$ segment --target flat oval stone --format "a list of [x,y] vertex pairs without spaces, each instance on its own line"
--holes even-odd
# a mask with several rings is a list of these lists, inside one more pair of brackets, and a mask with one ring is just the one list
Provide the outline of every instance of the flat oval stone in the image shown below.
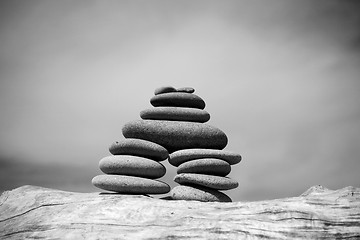
[[98,175],[92,179],[92,184],[97,187],[104,190],[112,191],[120,193],[131,194],[164,194],[170,192],[170,186],[167,184],[161,181],[144,178],[131,176],[117,175]]
[[162,161],[167,159],[169,155],[168,151],[162,146],[153,142],[140,139],[134,139],[128,138],[121,141],[117,141],[112,144],[109,148],[110,153],[114,155],[131,155],[143,157],[152,159],[158,161]]
[[156,108],[148,109],[144,110],[140,112],[140,117],[143,119],[158,120],[181,121],[185,121],[198,122],[202,123],[206,122],[210,119],[210,115],[207,111],[199,109],[194,108],[172,107],[154,107]]
[[179,92],[194,93],[195,91],[195,89],[190,87],[184,87],[180,88],[177,88],[176,91]]
[[198,186],[186,186],[180,185],[182,186],[177,186],[172,189],[170,193],[171,198],[175,200],[192,200],[206,202],[232,202],[231,198],[229,197],[225,194],[216,190],[204,187]]
[[166,93],[172,92],[176,92],[177,90],[171,86],[162,86],[164,87],[160,87],[156,89],[155,88],[154,94],[156,95]]
[[185,149],[174,152],[169,155],[169,163],[173,165],[174,166],[178,166],[183,163],[191,160],[205,158],[215,158],[224,160],[230,164],[231,165],[237,164],[242,160],[241,155],[238,154],[233,152],[221,150],[211,149],[197,149],[193,148],[195,149]]
[[108,156],[101,159],[99,163],[99,167],[101,171],[107,174],[116,174],[134,176],[147,178],[154,179],[159,178],[165,175],[166,171],[165,167],[160,163],[156,161],[142,157],[126,155],[117,155],[115,156]]
[[150,103],[155,107],[166,106],[181,107],[185,107],[203,109],[205,108],[205,102],[198,96],[194,94],[181,92],[171,92],[169,93],[164,93],[153,96],[150,100]]
[[175,121],[149,120],[136,120],[125,124],[122,129],[122,132],[125,138],[136,138],[154,142],[166,148],[170,152],[176,151],[181,149],[196,148],[223,149],[227,144],[227,136],[218,128],[202,123]]
[[232,179],[225,177],[201,174],[189,173],[180,173],[182,174],[177,174],[174,179],[174,181],[180,184],[184,185],[193,184],[202,186],[207,187],[218,190],[227,190],[232,189],[238,187],[238,182]]
[[220,176],[224,176],[228,175],[231,171],[231,167],[230,164],[223,160],[212,158],[203,158],[205,159],[201,159],[191,160],[183,163],[178,166],[177,171],[178,174],[183,173],[196,173],[203,174]]

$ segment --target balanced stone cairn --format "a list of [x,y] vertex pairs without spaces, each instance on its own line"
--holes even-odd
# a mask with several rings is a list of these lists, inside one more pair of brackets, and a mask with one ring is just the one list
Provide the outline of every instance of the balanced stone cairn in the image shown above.
[[159,194],[168,193],[170,189],[169,185],[161,181],[155,180],[165,175],[166,171],[165,167],[159,162],[168,159],[169,153],[164,147],[152,142],[139,139],[129,139],[131,138],[116,142],[110,146],[109,150],[112,155],[104,158],[100,160],[99,165],[100,169],[106,174],[97,176],[92,179],[92,184],[101,189],[126,194]]
[[169,163],[178,168],[174,181],[180,184],[171,191],[171,197],[176,200],[189,200],[230,202],[232,200],[227,195],[219,191],[232,189],[238,186],[237,182],[227,177],[231,170],[231,165],[241,162],[241,155],[223,150],[227,144],[228,140],[224,132],[217,128],[204,123],[210,119],[210,115],[205,109],[205,101],[194,93],[194,88],[187,87],[175,89],[169,86],[156,89],[155,95],[149,100],[153,108],[140,111],[141,120],[137,120],[126,123],[121,130],[126,140],[112,144],[109,149],[113,156],[108,156],[101,160],[99,165],[101,170],[108,175],[101,175],[94,178],[92,182],[96,186],[102,189],[123,193],[146,194],[166,193],[170,191],[170,187],[166,184],[155,179],[164,176],[166,171],[164,166],[158,162],[169,158]]
[[172,189],[171,193],[172,199],[183,200],[213,201],[224,202],[231,202],[231,198],[218,190],[227,190],[235,188],[238,186],[238,182],[227,177],[231,170],[231,165],[241,162],[241,155],[231,152],[222,150],[210,149],[186,149],[177,151],[170,154],[169,161],[172,165],[177,167],[177,174],[173,180],[181,185]]

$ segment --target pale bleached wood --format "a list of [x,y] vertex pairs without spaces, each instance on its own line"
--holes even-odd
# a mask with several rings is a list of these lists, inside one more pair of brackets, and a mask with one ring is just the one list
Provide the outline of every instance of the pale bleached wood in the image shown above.
[[0,239],[33,239],[37,238],[54,239],[360,239],[360,188],[348,187],[334,191],[317,186],[311,188],[299,197],[252,202],[214,203],[207,203],[192,201],[175,201],[158,199],[145,196],[131,196],[112,194],[86,193],[74,193],[32,186],[25,186],[5,192],[0,196]]

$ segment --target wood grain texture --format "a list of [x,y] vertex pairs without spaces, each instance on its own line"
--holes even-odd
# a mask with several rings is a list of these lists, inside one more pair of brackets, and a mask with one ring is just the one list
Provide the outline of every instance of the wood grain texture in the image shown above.
[[299,197],[252,202],[214,203],[207,203],[192,201],[180,201],[157,199],[146,196],[88,193],[76,193],[31,186],[24,186],[13,190],[4,192],[0,198],[0,239],[33,239],[37,238],[54,239],[360,239],[360,188],[348,187],[334,191],[317,186],[311,188]]

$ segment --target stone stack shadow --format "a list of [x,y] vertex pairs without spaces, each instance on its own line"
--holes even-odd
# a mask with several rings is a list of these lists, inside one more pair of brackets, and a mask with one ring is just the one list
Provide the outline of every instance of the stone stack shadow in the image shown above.
[[165,175],[165,167],[159,162],[168,159],[170,164],[178,168],[174,181],[180,184],[171,190],[171,198],[177,200],[188,200],[209,201],[230,202],[231,200],[228,196],[220,191],[236,188],[239,184],[234,180],[227,177],[231,170],[231,165],[239,163],[242,159],[239,154],[223,150],[229,141],[225,133],[219,129],[206,123],[210,118],[210,114],[204,110],[206,104],[203,99],[194,94],[195,90],[189,87],[175,89],[169,86],[156,89],[154,95],[149,101],[154,108],[144,110],[140,112],[141,119],[129,122],[123,126],[122,131],[125,140],[112,144],[109,150],[114,155],[106,157],[99,162],[100,169],[107,174],[98,176],[93,179],[93,184],[102,189],[123,193],[144,194],[155,194],[166,193],[170,191],[169,185],[155,179]]

